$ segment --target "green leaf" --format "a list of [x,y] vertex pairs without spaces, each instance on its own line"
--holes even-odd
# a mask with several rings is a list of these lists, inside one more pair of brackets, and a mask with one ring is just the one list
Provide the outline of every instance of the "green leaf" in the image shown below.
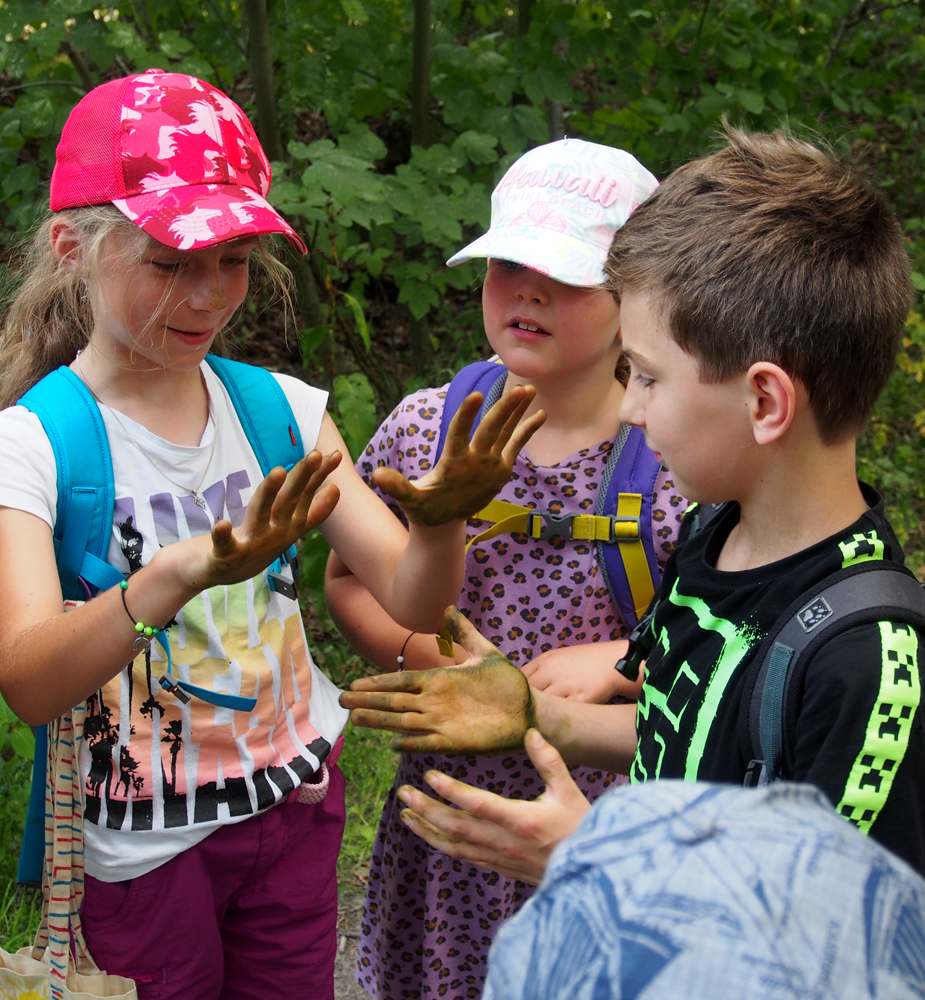
[[681,113],[673,113],[662,118],[661,125],[662,129],[667,132],[675,132],[684,133],[690,131],[692,124],[689,118],[685,115]]
[[452,149],[466,157],[472,163],[478,165],[497,163],[498,157],[496,150],[498,140],[496,136],[480,133],[473,130],[466,130],[453,143]]
[[303,329],[300,334],[300,341],[303,369],[307,369],[310,361],[314,354],[321,346],[329,335],[330,331],[327,326],[322,325]]
[[308,593],[319,614],[326,613],[326,604],[324,596],[324,586],[326,567],[331,548],[320,531],[314,530],[305,537],[300,554],[300,572],[299,583]]
[[13,712],[6,703],[4,699],[0,695],[0,721],[11,722],[18,722],[17,718]]
[[37,167],[32,164],[25,163],[15,167],[3,181],[3,193],[8,196],[20,192],[30,192],[38,185],[41,176]]
[[160,33],[158,37],[160,49],[169,59],[180,59],[184,54],[193,50],[194,46],[188,39],[184,37],[176,30],[169,30]]
[[765,108],[765,100],[763,95],[754,91],[744,90],[740,90],[737,94],[738,101],[745,110],[755,114],[761,114]]
[[748,52],[741,49],[724,46],[719,50],[719,54],[724,63],[731,68],[736,69],[746,69],[751,65],[752,57]]
[[348,20],[358,25],[365,25],[369,20],[369,13],[361,0],[341,0],[341,6]]
[[366,375],[356,372],[346,376],[340,375],[334,377],[333,391],[339,427],[352,457],[355,462],[378,427],[373,390]]
[[408,280],[400,284],[399,301],[407,304],[414,317],[420,320],[433,307],[439,306],[439,296],[431,284],[413,280]]
[[361,303],[352,295],[346,292],[341,292],[342,296],[347,303],[353,315],[357,331],[361,338],[367,352],[369,352],[371,348],[370,330]]
[[10,741],[17,756],[23,759],[33,760],[35,751],[35,739],[28,727],[24,725],[20,725],[12,731]]
[[925,275],[917,271],[912,271],[910,275],[911,281],[915,289],[919,291],[925,292]]

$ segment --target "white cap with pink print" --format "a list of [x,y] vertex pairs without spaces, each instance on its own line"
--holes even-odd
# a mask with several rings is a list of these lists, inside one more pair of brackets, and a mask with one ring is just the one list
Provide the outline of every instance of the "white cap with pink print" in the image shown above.
[[614,234],[641,202],[657,187],[657,179],[628,152],[579,139],[568,138],[529,150],[510,167],[492,194],[491,229],[448,260],[451,267],[475,257],[494,257],[519,263],[573,286],[595,286],[605,281],[604,264]]

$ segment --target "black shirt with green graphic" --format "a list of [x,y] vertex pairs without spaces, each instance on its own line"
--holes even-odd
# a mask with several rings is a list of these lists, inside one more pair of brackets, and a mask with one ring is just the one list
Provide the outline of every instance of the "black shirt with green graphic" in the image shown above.
[[[882,501],[872,490],[864,489],[871,509],[849,528],[795,555],[760,568],[737,572],[722,572],[714,568],[723,544],[739,518],[739,506],[731,504],[703,530],[678,548],[666,565],[653,626],[655,646],[649,655],[637,712],[638,746],[631,779],[684,778],[742,784],[750,756],[747,731],[749,668],[764,637],[796,597],[835,571],[868,559],[902,562],[902,550],[884,516]],[[923,639],[912,627],[881,622],[852,629],[824,644],[808,664],[796,713],[795,737],[782,777],[818,785],[841,814],[925,874],[925,726],[920,705],[919,665]]]

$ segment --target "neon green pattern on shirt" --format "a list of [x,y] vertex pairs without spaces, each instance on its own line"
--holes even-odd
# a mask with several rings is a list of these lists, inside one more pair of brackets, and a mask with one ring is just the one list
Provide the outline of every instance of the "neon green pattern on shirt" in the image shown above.
[[[645,696],[641,693],[637,708],[637,730],[640,718],[647,720],[651,708],[655,708],[669,721],[677,734],[686,706],[686,702],[677,713],[671,711],[669,704],[676,685],[683,679],[691,681],[691,691],[696,689],[698,679],[686,660],[679,669],[668,692],[664,693],[651,687],[646,689],[644,685]],[[632,783],[648,780],[650,776],[642,761],[638,745],[630,777]],[[654,777],[659,777],[666,746],[664,740],[656,730],[652,737],[660,747],[655,769]],[[669,649],[667,631],[663,628],[658,641],[663,651],[667,653]]]
[[[696,780],[705,745],[723,695],[737,667],[749,650],[757,637],[751,629],[738,630],[729,620],[715,617],[706,602],[699,598],[680,594],[676,580],[668,597],[669,601],[679,607],[686,607],[694,612],[701,630],[719,632],[725,641],[721,653],[713,667],[697,717],[686,759],[685,780]],[[686,676],[697,681],[686,661],[679,669],[668,693],[660,692],[644,682],[640,695],[637,712],[637,718],[648,719],[650,707],[660,711],[677,732],[687,705],[674,714],[667,711],[667,703],[673,688],[680,678]],[[639,747],[630,773],[633,782],[659,777],[664,751],[664,745],[656,733],[655,739],[662,747],[654,774],[649,774],[642,765]],[[664,629],[659,640],[665,653],[669,650]]]
[[918,636],[910,626],[880,622],[882,665],[880,689],[868,724],[863,746],[852,767],[841,802],[836,806],[839,813],[867,834],[886,802],[895,776],[907,750],[913,717],[920,701],[920,681],[917,662]]
[[857,533],[837,544],[843,556],[842,569],[861,563],[873,560],[882,561],[884,556],[884,543],[877,535],[876,530],[864,533]]

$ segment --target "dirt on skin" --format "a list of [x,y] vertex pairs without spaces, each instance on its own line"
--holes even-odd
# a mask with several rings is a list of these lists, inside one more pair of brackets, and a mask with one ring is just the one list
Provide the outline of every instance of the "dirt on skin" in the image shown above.
[[357,984],[354,973],[357,957],[358,940],[364,893],[364,889],[341,885],[339,892],[338,947],[335,969],[334,1000],[369,1000],[367,993]]

